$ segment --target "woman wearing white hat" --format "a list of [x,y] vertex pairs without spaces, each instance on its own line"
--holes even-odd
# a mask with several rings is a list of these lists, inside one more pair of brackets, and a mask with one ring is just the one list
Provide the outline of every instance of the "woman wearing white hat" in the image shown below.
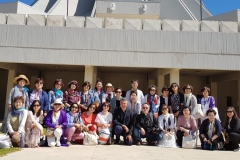
[[68,146],[64,138],[63,134],[68,122],[67,120],[67,116],[64,110],[61,110],[61,109],[64,105],[61,100],[62,99],[55,99],[54,103],[50,105],[53,107],[53,110],[50,110],[48,113],[46,117],[46,121],[45,121],[47,128],[47,134],[46,132],[47,139],[46,141],[48,146],[52,147],[57,146],[57,147],[64,146]]
[[114,90],[114,88],[112,84],[111,83],[107,83],[105,89],[105,93],[103,97],[103,102],[109,102],[109,104],[111,100],[114,96],[115,98],[115,93],[113,92]]
[[16,84],[11,90],[8,99],[8,107],[5,108],[5,114],[4,121],[2,125],[1,130],[4,134],[5,133],[7,132],[6,123],[6,119],[9,112],[11,112],[14,106],[14,99],[15,97],[20,96],[24,98],[24,102],[23,107],[24,108],[28,110],[29,106],[29,98],[27,88],[26,90],[25,85],[29,85],[31,83],[25,75],[19,75],[18,77],[14,78],[13,83]]

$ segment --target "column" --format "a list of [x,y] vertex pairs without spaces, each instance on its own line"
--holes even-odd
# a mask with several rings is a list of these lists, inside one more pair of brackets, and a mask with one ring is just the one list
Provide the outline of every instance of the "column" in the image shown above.
[[158,95],[161,95],[161,90],[164,85],[165,85],[164,80],[164,75],[158,75],[157,81],[158,91]]
[[88,81],[92,84],[95,84],[97,76],[97,67],[95,66],[85,66],[85,68],[84,81]]
[[6,99],[5,104],[6,102],[5,107],[5,116],[7,113],[6,114],[7,111],[8,102],[9,94],[10,92],[13,87],[14,86],[13,81],[15,77],[16,71],[14,70],[9,70],[8,73],[7,90],[6,88]]
[[238,109],[238,116],[240,116],[240,72],[238,72],[238,94],[237,107],[239,108],[236,108],[236,112]]
[[180,85],[180,78],[179,73],[179,69],[174,69],[170,71],[170,84],[175,82],[176,83]]

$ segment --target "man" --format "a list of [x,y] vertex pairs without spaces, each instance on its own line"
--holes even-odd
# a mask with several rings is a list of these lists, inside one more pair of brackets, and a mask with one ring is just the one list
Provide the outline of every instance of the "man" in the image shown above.
[[120,136],[123,136],[124,140],[124,144],[129,145],[131,145],[133,141],[132,137],[133,123],[134,119],[133,118],[133,114],[131,110],[127,109],[127,100],[125,99],[121,99],[120,104],[120,108],[115,109],[113,120],[114,130],[116,137],[116,139],[115,144],[119,144],[120,138]]
[[131,90],[136,91],[137,93],[137,102],[139,102],[141,106],[142,102],[142,101],[144,98],[143,92],[140,90],[138,90],[138,86],[139,82],[137,79],[134,79],[131,81],[132,89],[128,91],[127,90],[126,97],[126,98],[129,102],[130,100],[130,96]]
[[143,105],[142,103],[142,112],[136,118],[136,120],[134,130],[134,134],[135,140],[137,145],[141,145],[141,138],[147,138],[148,145],[156,145],[158,141],[160,141],[162,138],[161,131],[158,127],[158,122],[157,118],[152,114],[154,113],[149,113],[149,111],[150,107],[148,103],[144,103]]

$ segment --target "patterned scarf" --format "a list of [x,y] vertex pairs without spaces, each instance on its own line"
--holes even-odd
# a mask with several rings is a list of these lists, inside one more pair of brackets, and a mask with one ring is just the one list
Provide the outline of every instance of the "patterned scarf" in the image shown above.
[[19,116],[22,112],[22,111],[26,110],[25,109],[23,105],[22,107],[17,109],[14,107],[12,112],[11,113],[12,116]]
[[150,105],[150,108],[149,112],[153,113],[157,112],[156,106],[157,102],[157,100],[155,98],[155,93],[154,95],[148,94],[148,96],[147,100]]
[[55,94],[55,97],[58,98],[62,98],[63,94],[63,92],[62,91],[55,88],[53,90]]
[[67,91],[70,96],[75,96],[75,90],[68,89],[68,91]]

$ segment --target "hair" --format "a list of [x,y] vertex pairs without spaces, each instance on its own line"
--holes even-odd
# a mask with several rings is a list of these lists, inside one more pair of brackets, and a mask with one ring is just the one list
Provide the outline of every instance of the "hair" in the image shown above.
[[36,112],[36,116],[39,117],[41,114],[42,108],[41,110],[41,102],[38,100],[34,100],[30,106],[29,111],[33,111],[32,112],[34,116],[35,112],[33,108],[36,102],[38,102],[38,103],[40,106],[40,107],[37,113]]
[[91,83],[89,81],[85,81],[82,85],[82,87],[87,86],[88,86],[90,91],[91,87]]
[[76,86],[76,87],[75,91],[79,86],[78,87],[78,82],[74,80],[74,81],[69,82],[68,85],[68,89],[69,87],[70,89],[72,84]]
[[159,112],[161,116],[162,112],[162,108],[164,107],[168,108],[168,113],[171,114],[172,114],[172,110],[171,106],[167,106],[166,104],[162,104],[159,109],[161,111]]
[[157,87],[154,85],[150,85],[148,89],[148,93],[150,93],[151,88],[155,88],[156,89],[155,94],[157,94]]
[[132,94],[136,94],[137,96],[137,91],[133,90],[131,90],[130,95],[131,97]]
[[[100,83],[99,82],[103,84],[103,83],[101,79],[98,79],[95,84],[95,89],[97,89],[96,85],[98,84],[96,83]],[[103,90],[103,86],[102,89],[100,90]]]
[[14,103],[19,100],[23,102],[21,103],[24,103],[24,97],[22,96],[16,96],[14,99]]
[[123,101],[127,101],[127,99],[126,98],[122,98],[120,101],[120,103]]
[[76,103],[72,103],[70,107],[70,112],[75,104],[76,106],[77,104],[78,108],[77,113],[79,110],[79,105]]
[[43,78],[38,78],[36,79],[34,84],[40,83],[44,84],[44,82]]
[[98,108],[98,103],[96,102],[91,103],[88,107],[87,110],[88,112],[89,110],[89,108],[94,105],[95,107],[95,111],[92,113],[96,113]]
[[136,79],[132,79],[131,81],[131,85],[133,82],[137,82],[139,85],[139,81]]
[[189,109],[189,110],[191,114],[191,108],[188,106],[183,106],[182,111],[183,113],[183,110],[188,109]]
[[193,88],[190,84],[186,84],[183,88],[183,92],[185,92],[185,89],[189,86],[191,90],[191,92],[193,92]]
[[216,115],[216,111],[213,109],[208,109],[206,113],[207,117],[209,113],[214,113],[212,114]]
[[[229,108],[230,109],[232,110],[234,114],[232,118],[233,119],[234,118],[238,118],[237,113],[234,107],[227,107],[227,108],[226,112]],[[225,127],[227,127],[229,122],[229,117],[227,116],[227,112],[225,115],[225,122],[224,123]]]
[[175,82],[171,84],[170,87],[170,93],[173,94],[174,92],[172,89],[173,85],[176,85],[178,87],[178,91],[180,94],[180,86]]
[[103,110],[103,106],[107,105],[109,107],[108,111],[112,110],[111,109],[111,106],[109,102],[104,102],[101,106],[101,110]]
[[205,92],[203,91],[207,90],[209,95],[210,91],[210,88],[205,86],[205,88],[204,86],[201,90],[201,92]]
[[56,79],[53,84],[54,88],[56,84],[60,82],[62,87],[64,87],[64,83],[63,83],[62,79]]
[[140,106],[143,107],[144,105],[148,105],[148,107],[150,107],[149,103],[144,103]]
[[115,91],[120,90],[122,91],[122,88],[121,87],[117,87],[115,90]]
[[27,83],[26,79],[22,78],[18,78],[20,79],[17,79],[17,83],[22,80],[26,81],[24,82]]
[[170,90],[169,86],[166,86],[166,85],[162,87],[161,91],[163,94],[164,90],[166,90],[166,89],[170,91]]

